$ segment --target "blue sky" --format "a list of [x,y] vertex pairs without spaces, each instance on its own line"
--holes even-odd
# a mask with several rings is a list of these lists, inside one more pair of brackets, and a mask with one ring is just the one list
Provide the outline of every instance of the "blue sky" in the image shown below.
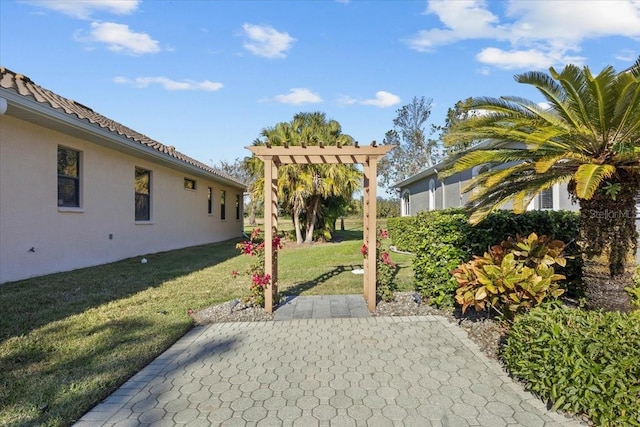
[[259,137],[261,129],[289,120],[300,111],[321,111],[342,124],[343,130],[363,144],[382,140],[398,109],[417,95],[434,99],[430,123],[442,125],[447,109],[468,96],[520,95],[540,102],[535,91],[514,82],[513,74],[571,63],[588,66],[595,72],[610,64],[619,70],[629,67],[640,54],[640,1],[480,1],[151,1],[123,0],[20,1],[0,0],[0,64],[63,96],[78,101],[100,113],[210,165],[251,154],[243,148]]

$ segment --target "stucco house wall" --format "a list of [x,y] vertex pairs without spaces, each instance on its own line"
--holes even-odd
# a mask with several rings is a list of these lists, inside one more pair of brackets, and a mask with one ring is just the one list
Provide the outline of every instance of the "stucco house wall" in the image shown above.
[[[146,146],[138,151],[133,144],[125,150],[105,139],[100,140],[71,128],[65,133],[65,125],[45,126],[48,122],[25,112],[24,106],[13,104],[10,97],[5,114],[0,115],[0,283],[57,272],[102,264],[130,257],[220,241],[241,236],[243,229],[242,195],[245,185],[183,161],[158,152],[158,146],[150,150]],[[58,207],[58,182],[57,155],[59,146],[80,151],[80,207]],[[135,221],[135,167],[151,170],[150,221]],[[220,191],[226,191],[225,205],[226,219],[221,220]],[[185,178],[196,181],[196,189],[185,189]],[[212,214],[208,213],[208,188],[213,194]],[[2,98],[13,94],[0,92]],[[236,199],[240,203],[236,211]]]

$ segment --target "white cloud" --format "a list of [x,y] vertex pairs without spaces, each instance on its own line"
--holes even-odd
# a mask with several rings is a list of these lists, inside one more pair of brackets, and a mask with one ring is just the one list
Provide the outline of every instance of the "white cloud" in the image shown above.
[[454,43],[461,40],[483,38],[502,38],[506,35],[503,29],[496,25],[500,19],[486,8],[485,0],[462,0],[458,1],[434,0],[428,3],[427,14],[436,14],[445,27],[444,29],[433,29],[420,31],[413,37],[407,40],[409,47],[420,52],[431,51],[438,46]]
[[337,102],[342,105],[352,105],[358,102],[357,99],[351,97],[346,95],[342,95],[338,98]]
[[199,82],[191,80],[175,81],[163,76],[151,77],[138,77],[133,80],[122,76],[113,77],[113,82],[120,84],[129,84],[139,88],[146,88],[153,84],[159,85],[164,89],[170,91],[190,90],[193,91],[215,91],[220,90],[223,86],[223,84],[219,82],[212,82],[208,80],[201,81]]
[[476,71],[481,75],[488,76],[491,74],[491,70],[490,67],[486,66],[482,66]]
[[31,0],[26,3],[66,14],[81,19],[89,19],[93,13],[104,12],[122,15],[133,13],[137,8],[140,2],[139,0]]
[[127,53],[136,55],[160,52],[158,41],[154,40],[146,33],[138,33],[131,30],[127,25],[108,22],[99,23],[94,21],[91,25],[91,31],[89,36],[85,37],[80,34],[76,34],[76,39],[85,42],[96,42],[106,44],[108,49],[117,52]]
[[477,60],[484,64],[492,65],[504,69],[510,69],[529,68],[538,69],[547,68],[553,64],[553,60],[546,54],[535,49],[523,51],[505,51],[501,49],[491,47],[484,49],[476,55]]
[[634,51],[629,49],[624,49],[620,51],[613,57],[618,60],[620,61],[633,63],[634,62],[640,57],[640,53]]
[[384,91],[379,91],[375,93],[375,98],[361,101],[360,103],[364,105],[369,105],[382,108],[390,107],[399,104],[401,101],[400,97],[391,93]]
[[551,8],[549,3],[533,1],[524,2],[511,0],[507,5],[507,17],[516,19],[510,26],[511,38],[516,41],[521,38],[525,39],[538,39],[550,41],[557,39],[564,43],[577,42],[590,38],[611,36],[640,37],[640,3],[636,0],[592,0],[580,7],[573,1],[554,1]]
[[247,39],[243,44],[244,48],[254,55],[269,58],[285,58],[286,52],[290,49],[292,44],[296,39],[292,37],[286,32],[280,32],[269,26],[263,25],[254,25],[246,23],[243,26],[244,34]]
[[431,52],[441,46],[467,40],[494,40],[483,47],[476,57],[481,63],[504,69],[525,68],[545,68],[551,65],[580,64],[586,60],[579,55],[582,42],[588,39],[614,36],[640,38],[640,0],[592,0],[577,8],[575,1],[563,0],[549,1],[531,1],[509,0],[503,3],[505,14],[501,19],[488,8],[498,3],[482,0],[464,0],[452,2],[445,0],[430,0],[426,13],[436,15],[442,23],[442,27],[422,30],[406,41],[410,48],[422,52]]
[[278,102],[288,104],[298,105],[308,103],[321,103],[322,101],[321,97],[317,94],[308,89],[304,88],[292,88],[288,94],[275,95],[274,99]]

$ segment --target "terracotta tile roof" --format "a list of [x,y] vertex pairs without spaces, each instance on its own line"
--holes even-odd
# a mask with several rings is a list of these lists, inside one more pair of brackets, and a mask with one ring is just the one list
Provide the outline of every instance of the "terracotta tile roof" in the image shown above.
[[209,166],[175,150],[174,146],[167,146],[123,125],[97,113],[90,108],[75,101],[63,97],[34,83],[29,77],[14,72],[0,65],[0,88],[13,91],[20,95],[34,100],[55,109],[61,110],[80,121],[84,120],[109,131],[116,135],[121,136],[144,146],[150,147],[165,155],[169,156],[210,173],[243,186],[246,185],[233,177],[215,168]]

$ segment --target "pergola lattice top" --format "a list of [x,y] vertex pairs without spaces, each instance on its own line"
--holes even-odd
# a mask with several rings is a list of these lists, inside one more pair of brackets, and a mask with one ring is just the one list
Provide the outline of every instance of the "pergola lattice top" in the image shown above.
[[280,164],[365,164],[371,158],[379,159],[388,153],[395,145],[388,145],[376,146],[372,145],[370,146],[309,146],[305,147],[299,146],[255,146],[245,147],[258,157],[262,159],[266,156],[271,156],[272,159]]
[[277,235],[277,192],[278,166],[285,164],[362,164],[364,168],[364,210],[363,235],[367,250],[367,256],[364,261],[364,281],[363,294],[370,311],[374,311],[376,302],[376,215],[377,161],[396,146],[388,145],[376,146],[374,142],[371,146],[348,145],[348,146],[252,146],[245,147],[264,162],[264,195],[265,205],[264,209],[265,245],[265,273],[271,277],[271,281],[265,288],[265,309],[268,313],[273,311],[274,298],[277,294],[277,248],[273,246],[273,237]]

